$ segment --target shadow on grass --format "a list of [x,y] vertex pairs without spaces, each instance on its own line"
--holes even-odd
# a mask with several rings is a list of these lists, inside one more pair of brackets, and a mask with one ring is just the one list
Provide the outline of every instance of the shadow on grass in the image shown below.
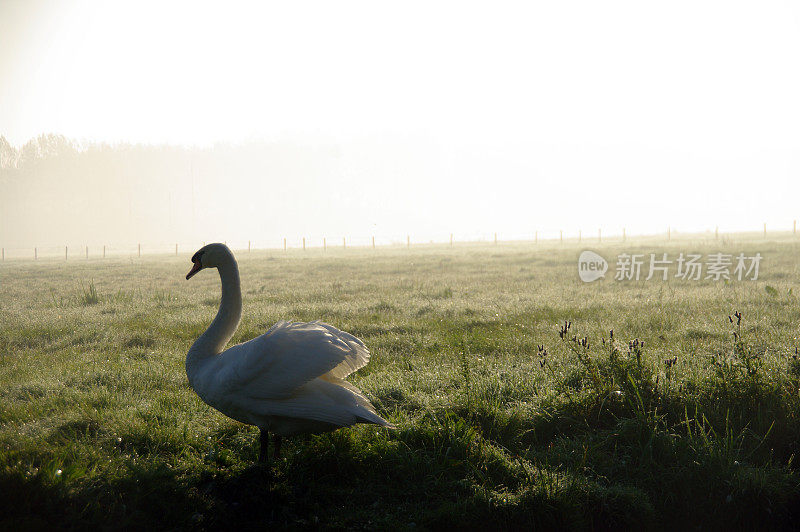
[[0,491],[4,494],[0,501],[0,528],[7,530],[91,528],[140,528],[151,522],[165,528],[185,526],[193,508],[200,508],[196,500],[175,475],[164,467],[154,467],[132,467],[123,473],[116,473],[113,478],[96,477],[71,483],[48,480],[49,476],[45,474],[29,476],[7,471],[0,472]]
[[[527,410],[519,409],[493,380],[477,380],[447,409],[424,410],[411,425],[392,432],[368,425],[317,436],[294,438],[285,444],[285,455],[268,469],[253,464],[258,450],[253,430],[240,425],[222,426],[203,439],[191,438],[156,420],[129,425],[117,441],[93,419],[70,420],[56,427],[44,446],[13,450],[0,462],[0,529],[68,527],[109,528],[193,528],[254,527],[403,528],[516,529],[533,527],[583,529],[734,528],[792,529],[800,515],[800,485],[790,458],[800,439],[798,385],[795,379],[768,379],[742,373],[722,374],[670,389],[633,365],[598,369],[598,377],[620,385],[619,393],[587,387],[555,392]],[[44,472],[31,474],[14,465],[19,460],[37,464]],[[58,462],[65,469],[64,478],[55,478],[49,465]],[[389,389],[382,399],[401,403],[404,397]],[[56,462],[54,455],[65,441],[74,443],[65,451]],[[623,380],[613,375],[621,368],[633,377]]]
[[[26,475],[6,466],[0,474],[0,529],[55,528],[191,528],[254,527],[403,528],[516,529],[533,527],[607,530],[620,528],[655,529],[690,524],[713,528],[744,527],[791,528],[798,514],[796,478],[786,468],[735,461],[740,451],[725,446],[725,437],[715,436],[716,444],[699,445],[702,437],[675,437],[663,419],[620,417],[599,427],[555,431],[539,442],[516,440],[510,434],[525,434],[524,420],[502,417],[499,411],[429,412],[412,426],[391,432],[369,426],[288,441],[284,456],[269,468],[253,465],[249,433],[228,428],[215,434],[232,451],[224,464],[199,448],[184,449],[180,458],[170,454],[167,447],[149,442],[132,442],[131,457],[117,460],[114,465],[89,473],[58,481],[46,474]],[[68,423],[58,429],[59,436],[94,434],[92,425]],[[503,423],[514,424],[514,430],[502,431]]]

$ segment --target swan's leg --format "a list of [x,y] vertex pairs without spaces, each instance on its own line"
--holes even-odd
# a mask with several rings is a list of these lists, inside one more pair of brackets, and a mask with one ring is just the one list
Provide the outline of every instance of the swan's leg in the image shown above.
[[278,459],[279,458],[282,439],[281,436],[276,434],[274,438],[274,459]]
[[260,429],[260,442],[259,463],[265,464],[268,463],[268,455],[269,435],[268,431],[264,429]]

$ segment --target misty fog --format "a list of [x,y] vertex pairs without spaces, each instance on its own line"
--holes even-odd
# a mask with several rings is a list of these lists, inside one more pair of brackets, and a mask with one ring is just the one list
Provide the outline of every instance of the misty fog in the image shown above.
[[402,140],[394,139],[389,150],[387,141],[364,141],[344,148],[333,143],[256,142],[198,148],[120,144],[90,144],[82,146],[60,135],[41,135],[18,150],[0,138],[1,171],[0,176],[0,239],[7,247],[109,245],[129,246],[138,243],[161,246],[205,240],[253,241],[254,245],[278,246],[283,236],[293,240],[303,236],[339,242],[342,236],[362,238],[377,234],[383,239],[405,240],[407,232],[450,231],[437,217],[443,205],[436,205],[440,195],[432,170],[439,162],[436,154],[423,144],[403,147]]
[[[35,246],[56,248],[106,245],[130,250],[140,243],[148,250],[169,250],[177,243],[190,248],[203,241],[227,241],[236,246],[280,247],[284,237],[294,247],[305,237],[309,245],[339,245],[343,236],[354,245],[366,245],[374,235],[379,244],[437,241],[446,242],[452,232],[458,241],[490,239],[495,232],[508,239],[555,238],[562,229],[567,237],[620,233],[625,226],[630,234],[685,230],[759,230],[765,221],[771,230],[790,230],[793,196],[780,193],[797,164],[789,149],[736,153],[710,149],[700,155],[647,147],[591,146],[449,145],[425,136],[377,135],[343,141],[320,137],[215,144],[203,147],[77,142],[56,134],[40,135],[17,148],[0,137],[0,242],[10,253]],[[758,200],[759,209],[748,207]]]

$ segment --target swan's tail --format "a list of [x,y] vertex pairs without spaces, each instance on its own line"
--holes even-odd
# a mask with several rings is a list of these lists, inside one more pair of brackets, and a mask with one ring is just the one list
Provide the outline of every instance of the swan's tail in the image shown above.
[[359,388],[343,379],[327,377],[324,379],[350,391],[357,402],[356,410],[354,413],[358,423],[369,423],[379,425],[391,429],[398,428],[378,415],[374,407]]
[[391,423],[387,421],[381,417],[376,413],[367,411],[369,412],[363,414],[361,413],[357,414],[358,423],[369,423],[379,425],[389,429],[397,429],[397,427]]

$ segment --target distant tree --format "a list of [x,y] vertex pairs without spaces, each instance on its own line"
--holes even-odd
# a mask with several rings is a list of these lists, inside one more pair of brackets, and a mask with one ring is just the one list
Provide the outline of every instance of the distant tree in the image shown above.
[[25,143],[19,150],[18,163],[18,167],[23,168],[32,166],[36,161],[40,159],[40,147],[38,141],[34,138]]
[[10,144],[4,136],[0,136],[0,169],[8,169],[16,167],[18,154],[17,150]]
[[76,151],[74,143],[69,139],[63,135],[55,134],[43,134],[37,138],[40,148],[40,156],[43,158],[47,158],[72,154]]
[[75,153],[76,148],[73,142],[63,135],[53,134],[42,134],[24,144],[18,153],[17,167],[24,168],[44,159],[48,159]]

